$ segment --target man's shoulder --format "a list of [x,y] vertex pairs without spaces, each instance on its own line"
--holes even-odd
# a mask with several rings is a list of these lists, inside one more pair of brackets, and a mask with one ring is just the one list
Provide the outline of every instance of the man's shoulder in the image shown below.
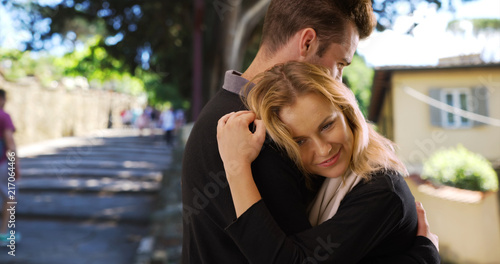
[[221,117],[225,114],[235,111],[244,110],[244,106],[243,102],[239,96],[239,95],[233,93],[223,89],[220,89],[207,103],[203,108],[201,112],[197,121],[202,121],[206,119],[215,118],[219,119]]
[[353,197],[363,197],[367,198],[372,197],[386,197],[383,199],[389,199],[396,205],[402,205],[403,211],[414,210],[414,198],[403,176],[398,172],[390,170],[383,170],[372,174],[371,180],[367,182],[363,182],[351,190]]
[[215,129],[217,126],[217,121],[224,115],[231,112],[235,111],[244,110],[243,104],[240,98],[236,95],[222,89],[221,89],[205,104],[193,126],[191,133],[199,131],[204,134],[212,130],[211,134],[215,133]]
[[267,138],[258,156],[252,164],[252,170],[254,174],[254,179],[258,182],[262,181],[265,182],[278,182],[284,180],[291,181],[295,184],[299,183],[303,185],[303,175],[294,162],[289,157],[284,150],[281,149],[276,143]]
[[206,173],[202,170],[218,170],[222,169],[222,163],[219,156],[216,137],[218,120],[225,114],[235,111],[242,110],[243,104],[239,97],[221,89],[205,106],[195,122],[190,134],[184,150],[184,167],[183,171],[187,171],[191,172],[196,171],[202,174]]
[[403,177],[398,172],[390,171],[379,171],[372,174],[371,178],[368,182],[363,181],[357,184],[345,197],[341,203],[341,207],[345,208],[356,204],[358,205],[362,204],[364,209],[362,210],[370,210],[389,215],[397,214],[403,218],[409,221],[413,219],[411,214],[412,207],[414,211],[414,199]]
[[282,163],[288,167],[290,167],[295,170],[299,170],[298,169],[295,164],[286,153],[283,149],[278,146],[273,140],[266,136],[266,138],[258,157],[254,162],[260,162],[265,163],[274,164],[278,162]]
[[364,192],[391,193],[400,194],[403,185],[407,185],[400,173],[390,170],[381,170],[371,174],[370,180],[361,182],[351,190],[355,193]]

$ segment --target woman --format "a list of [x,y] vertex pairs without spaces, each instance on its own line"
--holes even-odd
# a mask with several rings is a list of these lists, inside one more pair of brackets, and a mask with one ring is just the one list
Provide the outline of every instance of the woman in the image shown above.
[[[237,220],[226,229],[251,263],[350,263],[384,261],[389,255],[394,263],[395,256],[410,248],[414,241],[417,228],[417,215],[413,196],[399,173],[406,174],[406,169],[393,152],[392,143],[374,131],[366,122],[351,91],[340,83],[334,80],[326,69],[306,63],[291,62],[279,65],[256,77],[256,84],[245,97],[248,108],[253,112],[245,111],[228,114],[219,120],[217,131],[219,149],[233,197]],[[265,207],[251,174],[251,163],[258,155],[266,136],[266,129],[271,139],[286,152],[304,173],[311,189],[318,175],[326,178],[310,210],[310,222],[317,227],[287,238],[276,224]],[[247,127],[253,122],[256,129],[252,134]],[[402,256],[399,263],[412,263]]]

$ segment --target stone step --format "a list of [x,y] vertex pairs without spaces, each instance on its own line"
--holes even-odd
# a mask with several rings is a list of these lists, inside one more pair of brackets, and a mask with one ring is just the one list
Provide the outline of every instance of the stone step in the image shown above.
[[147,153],[158,154],[167,154],[171,152],[167,146],[157,147],[152,146],[141,142],[137,142],[137,144],[131,144],[123,142],[122,143],[118,143],[102,145],[91,145],[75,147],[60,148],[52,150],[50,153],[77,153],[82,155],[89,154],[103,150],[106,150],[118,152]]
[[47,218],[77,219],[100,220],[111,220],[123,222],[142,223],[148,223],[150,219],[150,215],[154,207],[155,199],[155,195],[138,194],[134,195],[126,194],[102,194],[70,193],[44,192],[42,193],[21,193],[17,196],[16,215],[20,218],[25,216]]
[[76,177],[89,177],[102,178],[107,177],[123,179],[137,179],[149,181],[158,181],[162,179],[162,174],[160,171],[140,170],[129,170],[107,169],[102,169],[78,168],[57,167],[53,168],[34,168],[26,169],[22,171],[22,176],[26,181],[30,178],[43,177],[55,177],[59,178]]
[[167,168],[170,162],[170,158],[168,158],[168,161],[161,164],[159,164],[147,161],[126,161],[118,160],[120,161],[96,159],[90,160],[91,159],[80,160],[77,162],[69,162],[65,160],[57,160],[53,159],[51,160],[45,159],[45,160],[33,158],[34,159],[25,159],[20,162],[20,169],[22,170],[34,168],[50,168],[51,165],[57,167],[57,163],[59,167],[78,168],[95,168],[110,169],[149,170],[163,170]]
[[156,193],[159,189],[160,185],[160,181],[138,181],[123,179],[99,178],[95,179],[89,178],[90,179],[80,178],[31,178],[28,180],[22,180],[16,185],[16,189],[20,191],[20,193],[33,192],[79,192],[77,193],[86,192],[132,193]]
[[170,155],[162,157],[156,157],[152,160],[151,157],[137,156],[127,156],[125,157],[116,155],[103,157],[99,156],[60,156],[58,157],[49,155],[47,156],[32,158],[22,158],[19,164],[23,167],[25,162],[27,165],[34,164],[38,164],[44,167],[76,167],[82,164],[88,164],[105,162],[109,162],[118,164],[121,163],[128,167],[132,166],[135,164],[142,163],[142,167],[145,164],[154,164],[161,169],[168,167],[172,161],[171,157]]
[[[156,148],[165,149],[165,144],[159,135],[159,134],[154,137],[138,137],[136,132],[114,130],[111,135],[106,131],[97,131],[86,137],[67,137],[54,139],[36,143],[28,146],[23,146],[18,149],[19,155],[21,157],[35,156],[39,154],[54,152],[58,149],[82,146],[115,145],[127,145],[141,147],[146,145],[151,149]],[[123,131],[128,135],[124,135],[117,136],[118,134],[122,134]]]
[[18,155],[22,158],[31,158],[36,157],[42,155],[50,155],[57,154],[68,155],[66,154],[74,155],[78,155],[82,156],[94,154],[103,150],[107,150],[116,152],[121,153],[125,152],[138,154],[145,153],[153,154],[158,155],[167,155],[171,153],[171,148],[165,144],[161,144],[157,146],[153,146],[147,143],[142,142],[138,142],[135,144],[130,144],[123,142],[119,143],[110,144],[102,145],[88,145],[64,147],[59,147],[45,146],[41,148],[36,149],[27,147],[21,148]]
[[36,156],[36,159],[42,158],[49,159],[68,160],[72,160],[76,161],[86,159],[96,159],[96,158],[104,160],[148,160],[152,162],[156,162],[160,163],[165,161],[169,155],[167,154],[153,154],[143,153],[119,152],[109,151],[103,150],[98,152],[97,151],[89,154],[84,154],[80,155],[79,153],[63,153],[47,154],[43,154]]
[[8,248],[0,246],[0,263],[50,264],[113,264],[134,263],[136,251],[142,238],[149,235],[152,214],[158,206],[158,195],[163,176],[173,164],[171,156],[174,151],[171,147],[167,147],[160,134],[153,137],[138,137],[138,131],[128,131],[106,130],[99,132],[95,138],[65,138],[45,142],[19,149],[21,181],[16,182],[16,230],[22,234],[22,239],[16,246],[16,257],[12,257],[7,254]]
[[117,223],[113,221],[96,222],[92,221],[71,221],[55,219],[32,219],[18,218],[15,231],[21,233],[21,239],[16,245],[16,256],[8,255],[9,248],[2,246],[0,250],[0,263],[11,264],[93,264],[116,264],[133,263],[136,250],[142,237],[147,236],[147,227],[143,225]]

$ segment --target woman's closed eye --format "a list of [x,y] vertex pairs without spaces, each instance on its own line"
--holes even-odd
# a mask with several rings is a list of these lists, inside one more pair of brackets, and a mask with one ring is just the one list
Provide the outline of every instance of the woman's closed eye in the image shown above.
[[329,122],[322,127],[321,126],[321,131],[323,131],[327,130],[332,127],[334,122],[332,121],[330,122]]
[[300,146],[303,145],[305,143],[306,139],[296,139],[295,141],[299,147]]

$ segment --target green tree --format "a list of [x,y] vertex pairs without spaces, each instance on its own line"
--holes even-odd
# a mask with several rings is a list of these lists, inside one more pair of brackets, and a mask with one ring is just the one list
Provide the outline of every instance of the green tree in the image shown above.
[[13,82],[17,81],[22,78],[28,76],[36,76],[44,86],[50,86],[53,81],[61,79],[64,75],[64,70],[56,65],[54,58],[45,54],[39,54],[37,58],[33,58],[31,52],[22,52],[18,50],[9,50],[0,48],[0,62],[2,62],[2,72],[6,79]]
[[107,53],[106,49],[98,44],[102,41],[101,36],[97,35],[88,39],[84,48],[80,50],[76,50],[61,57],[54,60],[55,65],[62,69],[66,76],[85,76],[91,82],[98,83],[101,88],[111,86],[110,88],[116,91],[130,94],[137,95],[143,92],[145,86],[141,77],[138,73],[134,75],[127,71],[123,71],[124,66],[124,62],[119,60]]
[[343,80],[346,84],[353,92],[357,100],[361,110],[366,118],[368,111],[368,107],[370,102],[372,82],[373,82],[374,70],[366,65],[364,58],[355,53],[351,66],[345,68],[343,76]]
[[[121,62],[122,70],[134,74],[146,71],[157,73],[162,85],[145,86],[157,99],[164,98],[162,93],[175,89],[178,95],[185,100],[190,100],[193,75],[193,30],[198,24],[203,34],[202,41],[203,71],[203,92],[205,102],[219,88],[223,78],[223,72],[229,68],[242,69],[241,65],[248,65],[248,59],[254,56],[260,37],[260,29],[265,9],[270,0],[197,0],[197,4],[205,7],[194,12],[194,1],[176,0],[150,0],[146,1],[132,0],[64,0],[52,5],[41,4],[36,1],[9,0],[0,0],[1,4],[8,5],[10,9],[23,9],[29,11],[29,16],[23,19],[25,25],[32,33],[33,38],[27,43],[27,49],[34,50],[45,48],[42,42],[57,34],[73,42],[84,41],[89,35],[98,34],[103,36],[98,45],[110,56]],[[372,1],[378,20],[377,29],[382,30],[390,27],[397,16],[411,14],[420,2],[434,3],[440,8],[442,0],[390,0],[380,1]],[[40,25],[49,21],[49,30],[42,30]],[[114,66],[107,64],[102,67]]]
[[469,21],[471,24],[473,28],[474,33],[476,33],[489,30],[497,31],[497,33],[500,29],[500,19],[468,19],[464,20],[453,20],[448,23],[448,25],[447,29],[454,32],[463,32],[464,28],[460,25],[465,21]]

